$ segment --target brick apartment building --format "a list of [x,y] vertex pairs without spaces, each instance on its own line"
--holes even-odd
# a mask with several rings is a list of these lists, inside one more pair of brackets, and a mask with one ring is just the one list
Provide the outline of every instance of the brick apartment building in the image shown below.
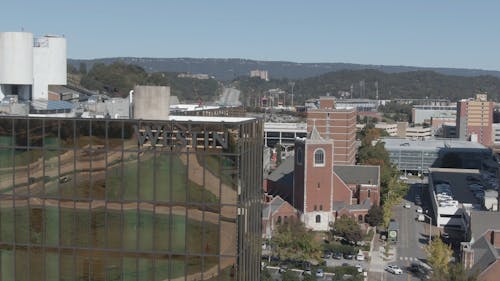
[[486,146],[491,146],[493,143],[493,130],[492,126],[493,122],[493,114],[494,102],[490,101],[487,101],[487,94],[477,94],[475,98],[460,100],[457,104],[457,115],[456,128],[459,139],[476,141]]
[[309,109],[307,112],[307,131],[311,132],[313,127],[316,127],[321,136],[325,139],[330,139],[334,141],[335,150],[334,153],[334,163],[351,165],[355,164],[356,146],[355,147],[356,135],[356,109],[353,107],[338,107],[336,106],[334,97],[319,97],[319,109]]

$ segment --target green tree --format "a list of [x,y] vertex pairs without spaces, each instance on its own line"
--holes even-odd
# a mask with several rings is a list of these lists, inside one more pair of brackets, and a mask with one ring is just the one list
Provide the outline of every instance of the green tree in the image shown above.
[[83,62],[80,62],[79,67],[79,72],[82,74],[87,74],[87,64]]
[[449,262],[452,256],[452,252],[451,248],[440,239],[434,239],[430,244],[425,246],[424,249],[427,255],[427,260],[429,264],[433,269],[436,277],[440,278],[448,273],[449,266]]
[[265,268],[261,270],[261,276],[260,280],[263,281],[273,281],[272,275],[271,274],[267,268]]
[[360,240],[361,240],[361,230],[359,224],[353,219],[344,215],[334,221],[332,232],[333,230],[333,234],[338,235],[336,236],[341,236],[348,241],[351,242],[351,241],[356,242]]
[[454,281],[477,281],[479,280],[477,272],[471,272],[467,271],[461,263],[456,263],[449,266],[449,275],[447,280]]
[[273,235],[272,241],[273,249],[281,259],[304,260],[309,260],[313,259],[317,260],[321,260],[321,250],[320,243],[314,239],[314,233],[310,230],[306,229],[302,222],[298,220],[290,220],[278,226]]
[[77,74],[78,72],[76,68],[72,65],[68,63],[67,66],[67,72],[73,74]]
[[316,281],[317,279],[315,275],[311,274],[312,275],[306,274],[304,275],[302,280],[305,281]]
[[380,225],[383,221],[384,211],[382,207],[377,205],[372,205],[368,212],[368,215],[366,219],[370,226],[376,226]]
[[300,281],[298,276],[297,273],[296,273],[292,271],[288,270],[282,274],[282,280],[285,281]]

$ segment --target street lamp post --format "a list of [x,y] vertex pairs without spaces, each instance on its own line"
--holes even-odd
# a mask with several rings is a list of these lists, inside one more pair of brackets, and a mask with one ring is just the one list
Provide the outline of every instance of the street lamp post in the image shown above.
[[432,240],[432,217],[426,214],[423,214],[423,216],[429,219],[429,237],[428,244],[430,244]]

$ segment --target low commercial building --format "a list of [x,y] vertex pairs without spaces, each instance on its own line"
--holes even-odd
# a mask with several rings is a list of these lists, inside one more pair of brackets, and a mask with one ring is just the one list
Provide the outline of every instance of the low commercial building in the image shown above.
[[380,129],[386,131],[389,136],[394,137],[398,135],[398,125],[395,123],[389,123],[381,122],[376,124],[375,123],[375,128]]
[[429,123],[432,118],[450,118],[454,120],[456,119],[457,108],[457,104],[450,104],[448,105],[414,105],[412,109],[412,120],[414,124],[418,124]]
[[428,190],[434,215],[433,222],[436,226],[466,230],[469,224],[469,220],[467,211],[476,210],[481,210],[481,200],[475,196],[467,184],[469,177],[480,178],[479,171],[475,170],[438,168],[431,168],[429,173]]
[[417,126],[413,126],[415,127],[407,127],[406,130],[406,138],[413,139],[422,139],[422,140],[430,138],[432,135],[432,129],[429,127]]
[[[463,155],[470,157],[457,159],[461,163],[444,163],[448,166],[454,166],[468,168],[474,168],[479,169],[483,160],[491,159],[491,150],[478,143],[451,139],[440,139],[418,140],[413,140],[401,138],[382,138],[381,141],[384,142],[386,150],[387,150],[392,164],[396,165],[400,171],[405,171],[426,172],[431,167],[443,167],[436,163],[440,155],[451,152]],[[449,162],[454,159],[449,159]]]
[[293,146],[296,138],[302,138],[307,136],[307,123],[285,123],[265,122],[264,125],[264,139],[265,145],[269,147],[273,147],[277,144],[280,144],[284,146]]

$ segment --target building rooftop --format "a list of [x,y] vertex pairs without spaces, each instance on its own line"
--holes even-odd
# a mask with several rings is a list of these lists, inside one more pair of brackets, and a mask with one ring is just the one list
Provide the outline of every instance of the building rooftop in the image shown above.
[[267,176],[267,179],[274,182],[277,182],[282,180],[286,182],[286,183],[293,184],[294,161],[294,157],[289,157],[284,160],[272,173]]
[[405,150],[415,150],[419,151],[424,150],[436,150],[453,148],[454,149],[480,149],[489,150],[485,146],[479,143],[475,142],[465,141],[454,139],[439,139],[417,140],[411,140],[403,138],[382,138],[381,141],[385,143],[385,148],[389,150],[396,150],[400,149]]
[[179,121],[183,122],[187,121],[198,122],[208,122],[229,123],[237,123],[246,122],[257,119],[256,118],[242,117],[229,117],[223,116],[225,117],[213,116],[184,116],[170,115],[168,119],[170,121]]
[[484,235],[488,230],[492,229],[500,230],[500,212],[482,211],[478,211],[474,210],[470,212],[470,225],[471,239],[478,238]]
[[431,172],[431,177],[435,187],[438,182],[447,182],[450,184],[450,188],[452,195],[453,199],[463,204],[471,204],[480,208],[481,204],[480,200],[476,198],[469,188],[468,185],[467,177],[470,176],[478,177],[479,179],[479,174],[477,170],[474,172],[472,171],[468,173],[466,171],[468,170],[458,169],[446,169],[450,171],[445,173],[444,169],[438,169],[441,171],[436,171],[430,168]]
[[379,185],[379,166],[357,165],[334,165],[333,171],[347,184],[360,184],[375,185]]
[[476,241],[476,242],[472,244],[472,248],[474,251],[474,264],[469,272],[476,272],[481,273],[489,266],[497,260],[500,259],[500,255],[497,248],[496,250],[491,243],[487,239],[484,235]]
[[271,122],[268,122],[264,123],[264,130],[268,131],[269,130],[289,131],[294,132],[299,131],[306,132],[307,130],[307,124],[305,123],[283,123]]

